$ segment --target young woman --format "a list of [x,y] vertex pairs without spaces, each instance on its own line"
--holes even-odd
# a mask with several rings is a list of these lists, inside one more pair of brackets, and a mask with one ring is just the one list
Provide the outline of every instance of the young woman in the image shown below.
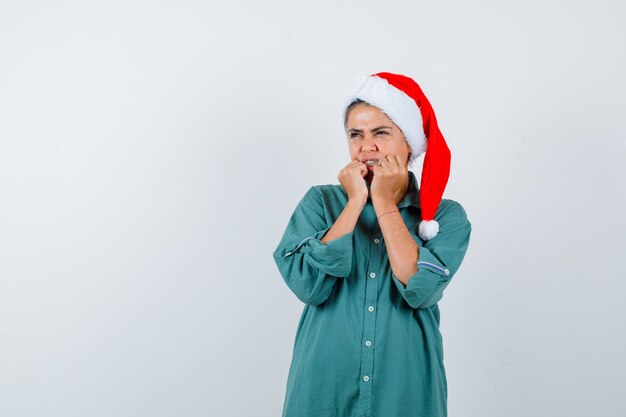
[[[415,81],[401,74],[377,73],[362,78],[346,102],[345,127],[351,161],[337,174],[340,184],[311,186],[295,209],[273,257],[286,284],[305,305],[297,328],[282,417],[447,417],[447,389],[438,303],[465,256],[471,234],[471,225],[462,206],[456,201],[442,198],[449,172],[450,152],[437,125],[432,107]],[[408,166],[425,151],[421,188]]]

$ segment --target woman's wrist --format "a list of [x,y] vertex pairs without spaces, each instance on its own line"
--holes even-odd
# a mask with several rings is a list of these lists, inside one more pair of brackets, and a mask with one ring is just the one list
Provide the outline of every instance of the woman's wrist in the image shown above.
[[398,210],[398,209],[397,205],[390,201],[383,201],[373,200],[372,204],[373,204],[374,209],[377,214],[377,216],[381,215],[383,213],[394,210]]
[[353,197],[349,198],[348,203],[350,205],[361,209],[366,205],[367,201],[367,194],[366,196],[360,197]]

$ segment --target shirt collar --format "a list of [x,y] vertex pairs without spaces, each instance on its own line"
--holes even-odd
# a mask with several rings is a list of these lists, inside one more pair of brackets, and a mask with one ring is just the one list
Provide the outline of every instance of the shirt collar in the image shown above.
[[420,199],[418,183],[414,173],[410,170],[408,170],[409,179],[409,183],[405,194],[402,200],[398,203],[397,207],[400,209],[409,206],[420,208]]

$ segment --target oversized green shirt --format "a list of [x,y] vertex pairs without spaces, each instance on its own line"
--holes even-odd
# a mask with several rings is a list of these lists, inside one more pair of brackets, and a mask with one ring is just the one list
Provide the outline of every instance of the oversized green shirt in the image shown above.
[[442,336],[439,329],[440,312],[437,304],[462,262],[470,239],[471,225],[462,206],[457,201],[442,199],[435,217],[441,227],[437,236],[424,242],[417,234],[420,220],[419,191],[414,173],[409,171],[409,187],[398,208],[407,228],[419,247],[418,269],[406,286],[392,273],[384,240],[370,199],[364,207],[354,231],[324,244],[320,241],[342,212],[348,201],[347,193],[341,185],[315,185],[308,190],[295,209],[273,256],[282,277],[291,290],[305,305],[297,328],[282,415],[288,417],[447,417],[447,384],[443,358]]

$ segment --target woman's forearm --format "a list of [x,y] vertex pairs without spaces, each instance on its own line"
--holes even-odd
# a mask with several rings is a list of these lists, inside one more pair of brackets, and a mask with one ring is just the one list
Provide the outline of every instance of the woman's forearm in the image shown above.
[[321,240],[322,243],[327,244],[327,242],[333,240],[353,231],[367,200],[360,200],[350,199],[344,208],[344,209],[333,225]]
[[377,219],[382,232],[391,268],[395,276],[406,286],[409,280],[417,271],[417,262],[419,255],[419,247],[409,232],[399,212],[396,204],[390,203],[378,204],[374,202],[374,207],[377,217],[384,213],[390,212]]

